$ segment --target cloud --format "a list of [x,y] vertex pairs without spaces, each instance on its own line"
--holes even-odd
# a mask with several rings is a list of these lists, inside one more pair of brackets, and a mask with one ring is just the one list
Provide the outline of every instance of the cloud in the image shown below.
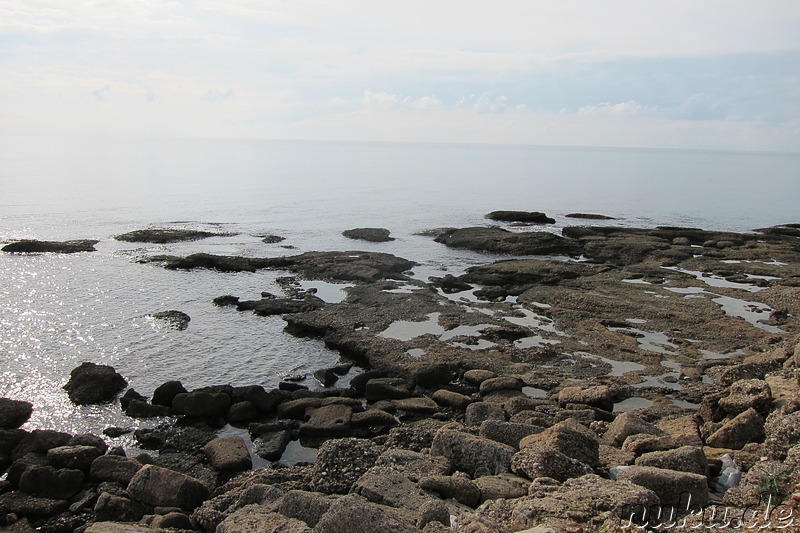
[[204,100],[211,102],[219,102],[231,99],[234,95],[234,90],[230,88],[224,91],[214,90],[212,89],[207,91],[201,98]]
[[107,85],[99,89],[93,91],[92,94],[96,102],[105,102],[105,96],[111,89],[109,85]]
[[616,115],[637,115],[643,112],[645,108],[635,101],[631,100],[630,101],[622,102],[616,104],[612,104],[608,102],[602,102],[598,104],[583,106],[578,110],[578,114],[585,115],[597,114]]
[[[405,96],[383,92],[376,93],[365,89],[361,99],[361,105],[365,108],[379,110],[383,110],[399,108],[418,110],[426,110],[435,109],[441,106],[442,102],[436,95],[432,95],[419,97]],[[342,99],[338,99],[337,102],[342,103]]]
[[472,94],[467,97],[460,98],[456,104],[456,108],[469,109],[477,113],[504,113],[513,108],[518,108],[518,105],[513,105],[509,104],[508,97],[504,95],[496,96],[489,92],[478,95]]

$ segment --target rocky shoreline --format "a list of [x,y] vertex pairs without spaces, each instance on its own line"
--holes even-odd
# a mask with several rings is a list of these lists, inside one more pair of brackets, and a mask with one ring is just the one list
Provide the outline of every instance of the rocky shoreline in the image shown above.
[[[711,518],[696,511],[714,506],[744,513],[771,505],[772,513],[760,522],[783,532],[799,527],[800,411],[800,228],[788,225],[740,234],[677,228],[640,229],[605,226],[566,227],[561,234],[490,227],[439,230],[431,234],[441,245],[505,254],[510,258],[423,281],[408,275],[415,263],[383,252],[311,252],[273,259],[194,254],[186,257],[152,256],[145,261],[171,269],[204,268],[235,272],[276,269],[301,278],[351,284],[343,302],[327,302],[311,292],[296,290],[250,302],[223,294],[213,303],[263,315],[282,314],[292,334],[321,337],[347,359],[337,367],[319,369],[313,376],[324,387],[313,390],[288,379],[277,388],[217,386],[187,391],[179,381],[166,382],[148,399],[129,389],[117,400],[127,381],[107,367],[85,363],[65,387],[74,402],[119,401],[122,409],[133,418],[170,417],[163,426],[135,431],[137,445],[152,452],[130,457],[98,436],[20,429],[36,406],[10,399],[0,399],[0,510],[10,531],[149,532],[171,530],[212,532],[255,531],[374,532],[407,531],[512,532],[608,532],[624,530],[631,516],[659,531],[652,510],[673,508],[685,515],[682,527],[661,522],[661,530],[689,531]],[[313,464],[280,462],[292,442],[318,450]],[[255,456],[274,462],[270,468],[251,469]],[[218,436],[222,426],[240,428],[240,434]],[[335,387],[341,376],[353,371],[347,386]]]

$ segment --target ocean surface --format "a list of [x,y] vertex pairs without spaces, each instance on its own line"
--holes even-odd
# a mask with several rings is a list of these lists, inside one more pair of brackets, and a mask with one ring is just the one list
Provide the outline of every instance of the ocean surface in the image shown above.
[[[143,423],[125,417],[116,405],[75,407],[62,389],[71,370],[85,360],[113,365],[138,392],[148,395],[165,380],[179,379],[189,388],[222,383],[274,387],[284,376],[309,373],[340,361],[338,353],[325,347],[320,339],[296,338],[284,332],[281,317],[265,318],[211,305],[212,298],[229,293],[251,300],[264,291],[281,293],[275,281],[284,272],[222,274],[208,271],[177,272],[134,261],[140,256],[158,253],[182,255],[195,252],[255,256],[281,256],[312,250],[377,250],[420,262],[413,274],[420,279],[446,272],[458,274],[469,266],[492,261],[498,257],[450,249],[416,233],[433,227],[487,225],[484,214],[497,209],[541,210],[558,220],[548,231],[588,222],[564,218],[570,212],[600,213],[619,218],[609,224],[642,227],[675,225],[737,231],[800,221],[800,155],[748,153],[486,145],[262,141],[77,142],[67,139],[4,138],[0,141],[0,242],[29,238],[47,240],[100,239],[97,252],[72,255],[0,253],[0,396],[32,401],[35,415],[24,427],[97,432],[110,425],[135,427]],[[114,241],[113,235],[149,227],[193,228],[236,234],[183,244],[157,245]],[[395,241],[377,244],[345,239],[342,230],[364,226],[390,228]],[[192,319],[186,331],[166,330],[146,315],[172,309],[188,312]],[[259,235],[278,234],[287,240],[277,244],[264,244]]]

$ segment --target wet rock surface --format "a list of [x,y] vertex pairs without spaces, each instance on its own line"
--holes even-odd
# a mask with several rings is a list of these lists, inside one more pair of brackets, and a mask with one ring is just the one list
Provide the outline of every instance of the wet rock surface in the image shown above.
[[86,362],[71,371],[69,382],[63,386],[72,402],[81,405],[102,403],[110,401],[127,386],[127,381],[110,366]]
[[230,233],[216,233],[207,231],[184,229],[141,229],[114,236],[114,240],[129,242],[141,242],[161,244],[191,241],[195,241],[212,237],[225,236],[230,236]]
[[48,241],[30,240],[20,240],[6,245],[0,250],[11,253],[68,253],[89,252],[96,251],[95,246],[99,241],[95,240]]
[[387,242],[395,240],[390,235],[390,230],[383,228],[356,228],[343,231],[342,235],[351,239],[359,240],[363,240],[371,242]]

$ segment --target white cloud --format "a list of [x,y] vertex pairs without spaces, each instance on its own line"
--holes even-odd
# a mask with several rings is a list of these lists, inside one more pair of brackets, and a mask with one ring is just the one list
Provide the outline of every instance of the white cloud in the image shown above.
[[223,91],[211,89],[205,92],[205,93],[201,98],[204,100],[212,102],[219,102],[231,99],[234,95],[233,89],[228,89]]
[[578,110],[578,114],[606,114],[619,115],[623,114],[630,115],[636,115],[641,113],[645,108],[631,99],[630,101],[622,102],[616,104],[612,104],[608,102],[602,102],[598,104],[583,106]]

